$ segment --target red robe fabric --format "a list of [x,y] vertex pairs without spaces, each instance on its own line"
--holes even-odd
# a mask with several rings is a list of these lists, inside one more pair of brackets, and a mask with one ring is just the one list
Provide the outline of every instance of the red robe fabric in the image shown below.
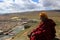
[[56,31],[55,30],[55,25],[56,25],[54,21],[50,19],[48,19],[44,22],[41,22],[39,26],[34,30],[31,32],[30,36],[30,40],[52,40],[55,36]]

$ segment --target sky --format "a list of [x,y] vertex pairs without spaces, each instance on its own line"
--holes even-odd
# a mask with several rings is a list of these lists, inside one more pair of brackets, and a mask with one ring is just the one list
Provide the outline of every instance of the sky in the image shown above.
[[54,10],[58,9],[59,11],[60,7],[60,0],[0,0],[0,14],[9,13],[21,12],[30,11],[34,11],[47,10]]

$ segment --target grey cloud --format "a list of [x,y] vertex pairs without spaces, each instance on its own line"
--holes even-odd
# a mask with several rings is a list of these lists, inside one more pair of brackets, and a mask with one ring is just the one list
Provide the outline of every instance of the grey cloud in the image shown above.
[[54,9],[60,9],[60,0],[44,0],[43,3],[44,7]]
[[[9,3],[9,5],[6,4],[1,7],[0,8],[0,13],[3,13],[3,11],[8,13],[9,12],[13,12],[18,11],[16,12],[20,11],[31,10],[33,9],[34,10],[46,10],[51,9],[49,10],[56,9],[60,9],[60,0],[39,0],[42,1],[36,4],[30,2],[32,1],[28,0],[19,0],[22,2],[20,3]],[[42,4],[42,2],[43,2],[43,3]],[[0,6],[1,6],[1,5],[0,4]]]

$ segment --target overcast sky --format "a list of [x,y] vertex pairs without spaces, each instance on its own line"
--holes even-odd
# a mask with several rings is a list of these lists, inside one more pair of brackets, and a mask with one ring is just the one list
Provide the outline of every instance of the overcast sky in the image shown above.
[[60,9],[60,0],[0,0],[0,14],[3,13],[8,13],[17,12],[26,11],[39,10],[47,10]]

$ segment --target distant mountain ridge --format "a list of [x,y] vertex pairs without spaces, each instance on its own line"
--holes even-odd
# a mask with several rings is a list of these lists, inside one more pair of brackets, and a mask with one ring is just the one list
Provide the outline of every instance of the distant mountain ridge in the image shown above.
[[[0,17],[1,20],[5,20],[6,19],[7,20],[8,18],[8,20],[12,17],[17,16],[21,18],[26,17],[31,18],[29,17],[33,18],[31,17],[35,18],[37,15],[37,19],[39,17],[39,13],[43,11],[30,11],[28,12],[21,12],[13,13],[1,14]],[[51,16],[56,16],[60,17],[60,10],[47,10],[49,11],[45,10],[46,13],[47,11],[47,15],[53,17]]]
[[[39,12],[43,11],[48,12],[60,12],[60,10],[43,10],[39,11],[32,11],[20,12],[14,12],[17,13],[21,13],[32,12]],[[0,15],[4,15],[13,14],[15,13],[3,13],[5,14],[0,14]]]

